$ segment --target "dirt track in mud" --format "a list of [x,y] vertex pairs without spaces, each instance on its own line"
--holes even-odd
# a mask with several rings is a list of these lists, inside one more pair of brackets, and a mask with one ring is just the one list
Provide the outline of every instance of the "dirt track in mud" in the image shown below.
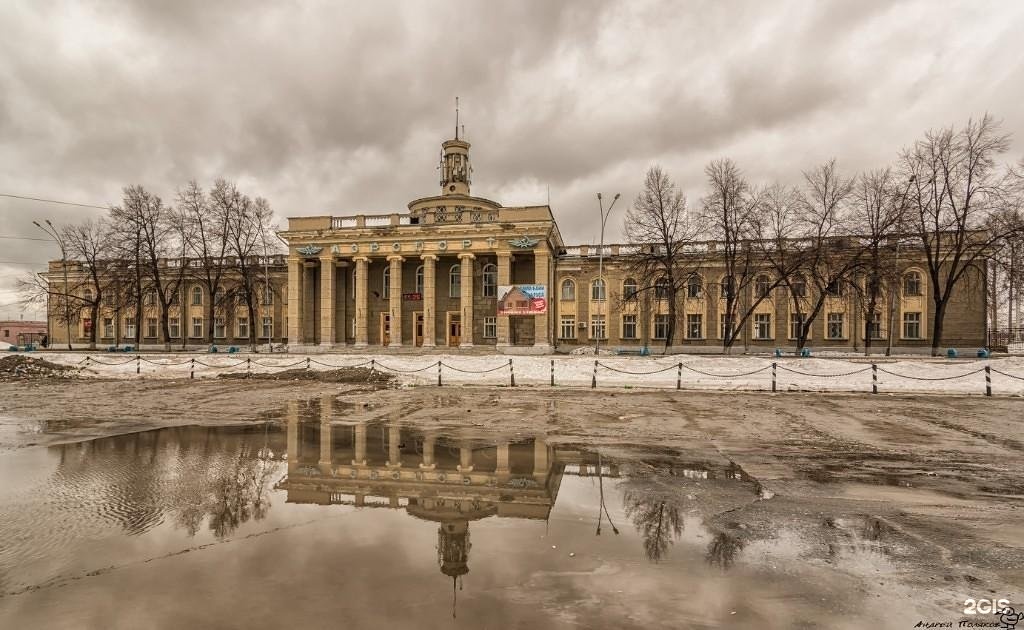
[[78,440],[166,426],[280,419],[287,401],[336,397],[343,421],[395,421],[417,427],[444,426],[451,433],[545,435],[550,443],[594,449],[621,460],[673,460],[731,462],[758,484],[760,496],[729,506],[707,506],[717,527],[741,540],[770,540],[781,530],[798,531],[815,541],[817,559],[825,563],[850,544],[872,544],[889,565],[884,577],[875,575],[878,566],[861,567],[860,585],[868,596],[903,599],[927,620],[954,619],[965,598],[1005,597],[1024,605],[1024,400],[959,397],[683,392],[619,392],[530,388],[426,387],[381,390],[372,385],[302,381],[121,381],[47,380],[0,384],[0,448],[8,449]]

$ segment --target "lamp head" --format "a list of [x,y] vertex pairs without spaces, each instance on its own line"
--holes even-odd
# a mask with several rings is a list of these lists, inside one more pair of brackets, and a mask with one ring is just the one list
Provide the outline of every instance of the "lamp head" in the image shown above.
[[614,199],[612,200],[617,200],[620,196],[620,194],[618,193],[616,193]]
[[597,194],[597,198],[600,200],[602,199],[602,195],[599,191]]

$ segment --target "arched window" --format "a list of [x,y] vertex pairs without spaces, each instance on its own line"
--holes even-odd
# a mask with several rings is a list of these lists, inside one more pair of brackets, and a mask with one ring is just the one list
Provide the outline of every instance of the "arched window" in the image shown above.
[[200,286],[196,286],[192,288],[192,297],[191,301],[192,305],[202,305],[203,290]]
[[497,265],[490,263],[483,266],[483,274],[482,293],[483,297],[496,297],[497,293]]
[[83,292],[83,301],[92,303],[93,298],[93,294],[91,288],[86,288]]
[[562,283],[561,288],[561,300],[572,301],[576,300],[575,285],[573,280],[569,279],[565,279]]
[[903,292],[904,296],[918,296],[922,295],[921,274],[915,271],[910,271],[903,275]]
[[807,289],[806,278],[801,274],[796,274],[790,282],[790,289],[793,296],[800,298],[806,297]]
[[722,279],[721,286],[721,299],[727,299],[735,295],[735,279],[731,276],[727,276]]
[[591,289],[591,299],[597,301],[602,301],[606,299],[606,286],[605,282],[601,277],[593,281]]
[[262,291],[262,304],[266,306],[273,305],[274,299],[273,289],[269,285],[265,285]]
[[631,278],[626,278],[623,282],[622,292],[623,290],[623,298],[627,300],[635,298],[638,292],[638,285],[635,279]]
[[702,298],[702,281],[700,276],[696,274],[691,274],[687,280],[687,297],[692,298]]
[[771,281],[768,275],[762,274],[756,277],[755,282],[755,294],[757,298],[767,298],[771,290]]
[[422,295],[424,291],[424,268],[422,265],[416,268],[415,275],[415,292]]
[[390,265],[383,270],[382,279],[382,297],[387,300],[390,296],[390,279],[391,273]]
[[449,297],[453,298],[457,298],[461,297],[461,267],[459,264],[455,264],[450,267],[449,274]]
[[667,299],[670,295],[670,283],[668,279],[664,277],[659,277],[655,283],[655,297],[658,299]]

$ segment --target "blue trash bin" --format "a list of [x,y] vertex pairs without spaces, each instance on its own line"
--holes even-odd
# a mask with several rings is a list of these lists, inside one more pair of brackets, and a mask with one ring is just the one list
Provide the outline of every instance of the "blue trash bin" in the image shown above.
[[984,348],[979,348],[977,351],[977,357],[980,358],[988,358],[990,357],[990,353],[988,349]]
[[801,349],[800,356],[806,358],[811,357],[812,353],[810,348],[805,347]]
[[956,358],[958,357],[958,353],[956,349],[954,348],[948,348],[946,354],[947,358],[952,359]]

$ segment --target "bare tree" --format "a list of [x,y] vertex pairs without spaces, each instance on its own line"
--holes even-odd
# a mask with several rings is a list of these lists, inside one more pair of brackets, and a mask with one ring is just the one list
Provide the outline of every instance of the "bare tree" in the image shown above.
[[655,299],[668,300],[668,329],[665,340],[665,353],[674,344],[677,316],[678,296],[685,286],[688,278],[698,270],[699,262],[693,251],[697,238],[703,233],[699,218],[688,211],[685,197],[668,176],[659,166],[653,166],[647,172],[643,187],[625,217],[625,232],[629,240],[639,247],[628,258],[629,272],[641,280],[634,295],[623,296],[623,300],[636,300],[653,293]]
[[996,158],[1009,148],[1009,136],[1000,132],[1000,124],[987,114],[979,120],[969,120],[961,130],[951,127],[927,132],[924,138],[902,152],[905,181],[909,182],[911,223],[924,252],[934,313],[931,336],[933,356],[938,355],[943,338],[946,310],[955,290],[971,269],[978,271],[1000,240],[1020,229],[1014,226],[986,232],[988,217],[1004,206],[1006,199],[1007,176],[1000,173]]
[[776,183],[766,188],[760,196],[760,203],[752,220],[755,237],[754,242],[761,259],[773,276],[777,285],[786,288],[794,303],[794,312],[802,318],[806,282],[800,270],[806,264],[806,248],[802,239],[802,212],[804,201],[799,190]]
[[[178,207],[192,235],[189,246],[196,259],[195,264],[196,270],[207,292],[206,311],[208,324],[206,331],[207,342],[212,344],[214,339],[214,324],[216,317],[215,297],[220,293],[225,272],[226,257],[229,249],[231,210],[230,204],[214,203],[212,192],[209,198],[198,184],[192,180],[178,195]],[[228,184],[220,179],[215,185],[215,190],[228,188]],[[230,195],[218,194],[220,200],[230,199]],[[187,336],[183,333],[183,345]]]

